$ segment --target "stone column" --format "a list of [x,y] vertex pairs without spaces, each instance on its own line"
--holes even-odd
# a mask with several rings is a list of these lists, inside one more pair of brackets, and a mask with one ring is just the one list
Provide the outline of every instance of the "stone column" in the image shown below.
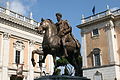
[[119,62],[117,61],[119,61],[118,57],[117,48],[117,41],[115,37],[116,35],[114,28],[114,25],[112,21],[110,20],[106,25],[106,30],[107,36],[108,40],[107,38],[109,49],[108,47],[109,55],[110,58],[108,59],[110,60],[110,64],[118,64]]
[[28,49],[29,47],[28,59],[29,71],[28,76],[28,80],[34,80],[34,68],[31,61],[32,56],[32,52],[34,49],[34,41],[29,41],[29,43],[28,47],[29,45]]
[[[2,72],[0,71],[0,80],[2,80]],[[1,69],[0,69],[1,70]]]
[[85,33],[81,33],[82,37],[82,46],[81,47],[82,51],[80,52],[82,52],[83,60],[83,68],[87,68],[87,58],[86,47],[87,49],[86,42],[86,37]]
[[49,75],[52,75],[54,71],[54,66],[53,59],[52,55],[47,55],[48,59],[46,60],[48,60],[48,64],[45,65],[48,65],[48,69],[49,73],[48,71]]
[[3,56],[2,60],[3,58],[2,67],[2,80],[8,80],[8,70],[9,56],[9,39],[10,35],[8,33],[4,33],[3,36],[3,55],[1,56]]
[[2,67],[2,61],[3,49],[3,35],[2,33],[1,39],[1,43],[0,46],[1,44],[0,51],[0,67]]
[[8,80],[10,80],[11,74],[8,74]]

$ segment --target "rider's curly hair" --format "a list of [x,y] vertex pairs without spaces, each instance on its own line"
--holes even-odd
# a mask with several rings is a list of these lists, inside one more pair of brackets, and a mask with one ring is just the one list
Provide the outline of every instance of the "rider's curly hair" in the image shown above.
[[62,19],[62,14],[60,13],[56,13],[56,16],[60,16]]

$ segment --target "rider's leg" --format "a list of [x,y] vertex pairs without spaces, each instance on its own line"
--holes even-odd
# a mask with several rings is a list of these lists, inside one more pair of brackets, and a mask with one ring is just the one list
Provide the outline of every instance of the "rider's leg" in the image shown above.
[[65,57],[68,57],[66,46],[65,38],[66,37],[62,38],[63,47],[65,55]]

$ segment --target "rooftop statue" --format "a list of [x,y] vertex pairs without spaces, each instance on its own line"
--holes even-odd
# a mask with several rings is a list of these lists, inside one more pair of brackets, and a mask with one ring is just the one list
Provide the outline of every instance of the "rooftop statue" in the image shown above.
[[[44,56],[42,62],[44,62],[47,55],[50,54],[53,56],[54,62],[55,64],[56,60],[56,56],[59,57],[65,57],[72,66],[74,66],[75,71],[75,75],[78,76],[82,76],[81,66],[82,64],[79,60],[80,55],[81,57],[80,52],[80,44],[77,39],[76,40],[72,34],[72,29],[68,23],[68,21],[66,20],[62,20],[62,14],[58,13],[56,13],[56,17],[58,22],[55,24],[51,21],[53,20],[48,19],[44,20],[43,18],[41,21],[40,26],[36,28],[38,33],[43,33],[43,31],[45,31],[43,39],[42,46],[44,54]],[[34,59],[33,62],[34,64]]]

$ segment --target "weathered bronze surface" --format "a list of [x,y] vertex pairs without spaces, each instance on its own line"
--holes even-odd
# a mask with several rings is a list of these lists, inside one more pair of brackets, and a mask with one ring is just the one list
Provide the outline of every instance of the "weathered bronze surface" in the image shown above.
[[[62,19],[62,15],[58,13],[56,14],[57,20],[58,22],[55,24],[49,19],[44,20],[43,18],[41,21],[40,26],[36,28],[38,33],[43,33],[43,31],[45,31],[43,39],[42,46],[44,54],[44,56],[42,62],[44,62],[47,55],[47,54],[51,54],[52,55],[54,59],[54,64],[56,61],[56,56],[59,57],[65,57],[72,66],[73,64],[75,71],[75,75],[78,76],[82,76],[82,72],[81,67],[82,63],[80,62],[79,57],[81,56],[80,53],[80,44],[77,39],[76,40],[72,34],[72,28],[71,28],[66,20],[62,20],[61,17]],[[32,60],[33,62],[34,64],[34,60]]]

